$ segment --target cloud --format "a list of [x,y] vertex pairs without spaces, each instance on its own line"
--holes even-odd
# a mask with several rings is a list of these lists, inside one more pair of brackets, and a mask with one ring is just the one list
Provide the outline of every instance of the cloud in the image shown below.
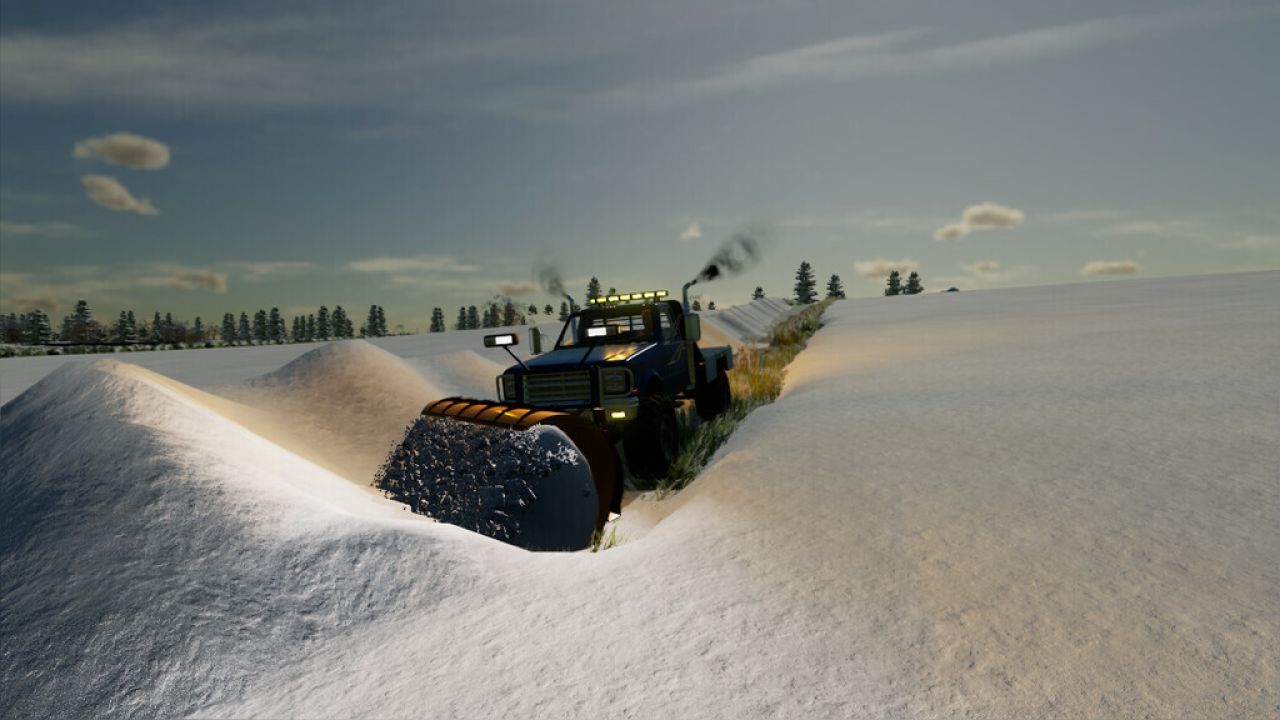
[[540,285],[530,282],[503,282],[497,284],[497,288],[502,295],[509,297],[518,297],[532,294],[542,289]]
[[158,211],[147,198],[137,199],[114,177],[108,176],[85,174],[81,179],[89,198],[99,205],[110,210],[126,212],[134,212],[145,215],[156,215]]
[[1114,224],[1096,230],[1094,234],[1098,236],[1121,237],[1195,237],[1201,234],[1195,223],[1180,220],[1166,221],[1138,220]]
[[0,237],[37,237],[51,239],[82,238],[93,236],[94,232],[73,223],[58,221],[51,221],[32,223],[21,223],[5,221],[0,221]]
[[1025,218],[1025,214],[1019,210],[989,202],[985,202],[969,207],[963,213],[961,222],[971,229],[1011,229],[1021,225]]
[[878,258],[873,260],[859,261],[854,263],[855,272],[861,277],[879,280],[886,278],[893,270],[897,270],[901,273],[907,273],[918,270],[919,262],[910,259],[892,260]]
[[975,230],[1002,229],[1011,229],[1021,225],[1025,218],[1025,214],[1019,210],[991,202],[983,202],[969,207],[964,210],[959,222],[948,224],[938,229],[934,234],[935,240],[944,241],[954,240],[965,237]]
[[384,256],[349,262],[347,267],[358,272],[370,273],[403,274],[409,272],[454,272],[469,273],[478,271],[480,266],[460,262],[449,256],[420,255],[412,257],[394,257]]
[[1141,272],[1140,266],[1134,261],[1130,259],[1116,261],[1109,261],[1097,260],[1086,263],[1079,272],[1083,275],[1133,275]]
[[202,289],[211,291],[216,294],[225,294],[227,290],[227,278],[225,274],[206,270],[186,269],[176,270],[165,276],[155,276],[139,278],[136,284],[148,287],[165,287],[183,290],[191,290]]
[[170,163],[170,149],[166,144],[127,132],[120,132],[78,141],[73,148],[73,157],[82,159],[99,158],[110,164],[123,166],[135,169],[162,169]]
[[1190,9],[1135,16],[1117,16],[1031,29],[964,42],[928,42],[938,34],[928,28],[909,28],[868,35],[852,35],[750,57],[693,77],[663,81],[641,80],[585,95],[575,100],[572,114],[601,114],[670,108],[709,98],[803,84],[834,84],[859,78],[949,73],[1058,56],[1107,44],[1117,44],[1145,34],[1187,26],[1243,20],[1267,11],[1230,10],[1214,11]]
[[953,223],[944,226],[935,231],[934,236],[935,240],[942,241],[948,241],[962,238],[970,234],[971,230],[968,226],[962,223]]
[[314,263],[307,261],[247,261],[231,263],[231,268],[240,271],[249,281],[260,281],[272,277],[301,274],[310,270],[314,267]]
[[1245,236],[1236,246],[1256,250],[1271,248],[1280,248],[1280,235],[1255,235]]
[[993,260],[981,260],[968,265],[962,266],[965,272],[971,274],[990,274],[997,273],[1000,268],[1000,262]]
[[698,221],[694,220],[679,234],[679,239],[683,241],[690,241],[700,239],[702,236],[702,230]]

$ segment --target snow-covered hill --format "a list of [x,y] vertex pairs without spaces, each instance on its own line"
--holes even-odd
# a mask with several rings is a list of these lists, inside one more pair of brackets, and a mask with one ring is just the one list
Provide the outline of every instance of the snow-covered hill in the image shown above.
[[[339,448],[378,440],[399,410],[394,396],[472,382],[465,348],[421,348],[445,336],[389,339],[405,346],[347,344],[257,365],[252,384],[216,354],[246,350],[159,353],[197,365],[164,375],[110,360],[61,366],[4,407],[0,423],[0,541],[3,653],[0,716],[524,717],[593,715],[631,717],[1267,717],[1276,714],[1280,675],[1275,648],[1280,639],[1280,272],[843,301],[792,366],[780,401],[752,413],[699,479],[666,505],[658,523],[603,554],[533,554],[408,513],[346,477]],[[310,428],[321,446],[272,433],[291,422]]]

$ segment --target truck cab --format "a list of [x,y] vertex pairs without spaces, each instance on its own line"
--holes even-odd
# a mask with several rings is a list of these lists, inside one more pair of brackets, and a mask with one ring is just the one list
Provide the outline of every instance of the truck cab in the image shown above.
[[[511,366],[497,380],[498,397],[505,402],[573,412],[589,416],[612,441],[621,439],[633,476],[663,475],[678,449],[674,411],[680,399],[693,399],[699,415],[708,421],[728,409],[730,398],[727,371],[733,366],[730,347],[699,348],[700,324],[697,314],[686,312],[680,302],[666,299],[666,291],[613,295],[595,299],[566,319],[553,350]],[[510,337],[513,344],[514,336],[490,336],[485,339]]]

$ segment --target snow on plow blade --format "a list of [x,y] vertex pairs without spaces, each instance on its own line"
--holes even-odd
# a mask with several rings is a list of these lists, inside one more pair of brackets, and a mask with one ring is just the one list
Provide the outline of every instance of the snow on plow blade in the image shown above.
[[589,546],[592,534],[603,527],[611,511],[619,511],[622,486],[621,464],[612,443],[594,423],[579,415],[529,406],[453,397],[430,403],[388,464],[434,465],[430,473],[419,473],[419,484],[432,483],[440,487],[415,509],[432,516],[532,550],[578,550]]

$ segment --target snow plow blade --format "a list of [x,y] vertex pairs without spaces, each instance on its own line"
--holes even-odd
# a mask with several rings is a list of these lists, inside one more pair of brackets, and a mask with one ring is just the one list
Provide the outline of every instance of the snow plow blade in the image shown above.
[[[540,508],[533,525],[567,524],[580,529],[569,532],[573,537],[572,546],[563,549],[581,549],[590,546],[592,533],[602,530],[611,512],[620,512],[623,485],[621,463],[612,442],[591,420],[576,414],[519,404],[494,402],[460,397],[450,397],[430,403],[422,410],[424,416],[525,432],[537,426],[554,427],[563,433],[574,445],[587,464],[594,486],[595,504],[593,517],[587,517],[580,511],[568,508]],[[559,488],[543,487],[537,491],[540,506],[558,503]],[[543,536],[559,536],[552,544],[563,544],[564,528],[533,528],[533,534]],[[532,549],[557,549],[549,547],[539,547],[542,543],[537,539],[519,544]]]

